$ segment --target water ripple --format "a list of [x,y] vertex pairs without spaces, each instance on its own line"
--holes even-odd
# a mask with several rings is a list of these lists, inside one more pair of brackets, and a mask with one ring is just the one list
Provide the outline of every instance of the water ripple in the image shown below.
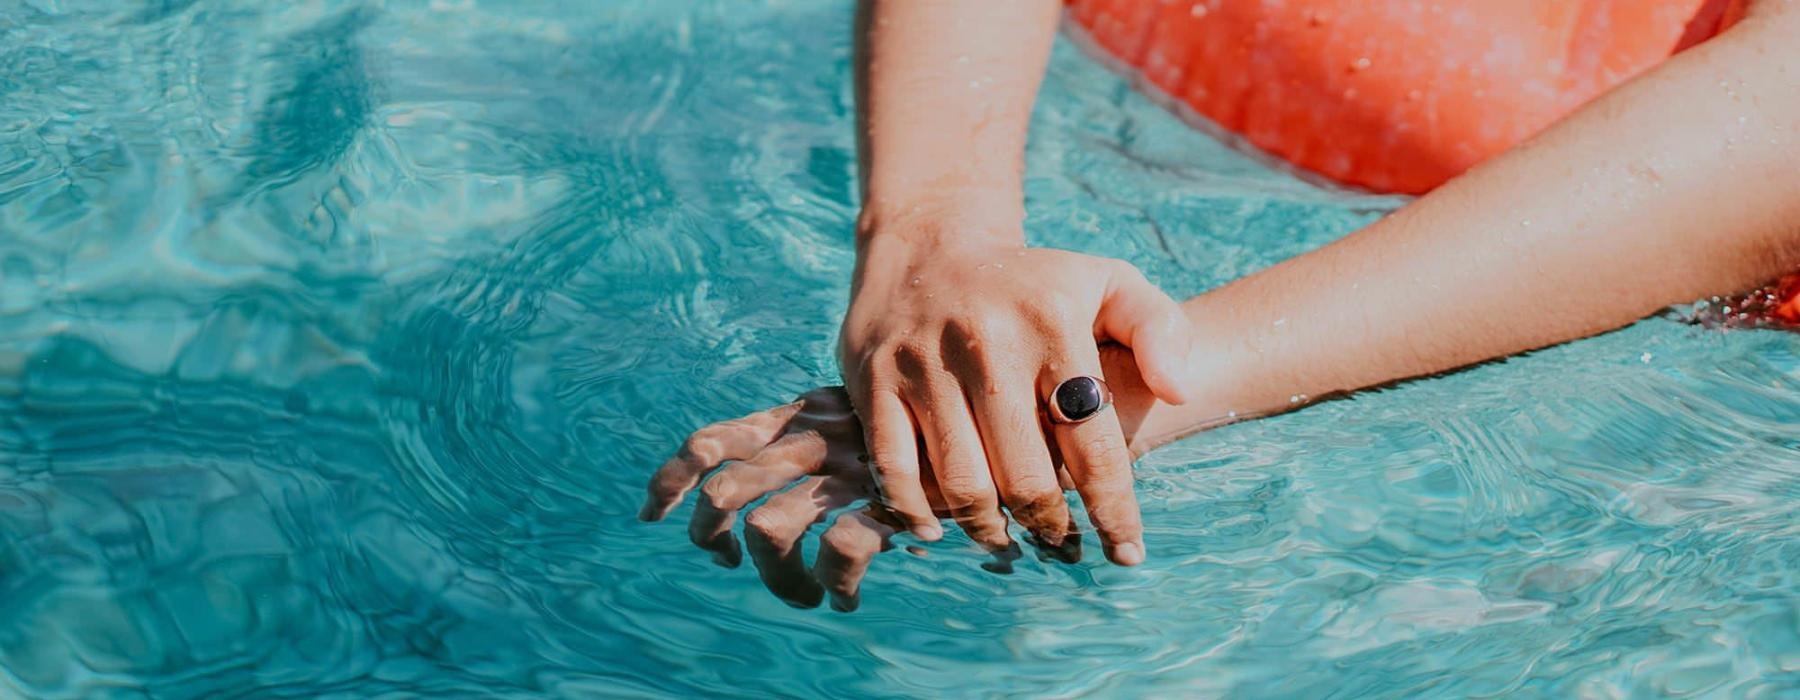
[[[633,516],[645,477],[691,427],[769,405],[836,376],[832,345],[853,260],[854,162],[847,9],[838,3],[260,2],[44,2],[0,8],[0,347],[0,694],[38,697],[414,695],[533,697],[1080,695],[1327,696],[1688,694],[1778,696],[1799,690],[1800,340],[1768,330],[1711,331],[1664,318],[1572,345],[1199,436],[1149,456],[1139,471],[1152,562],[1138,569],[1024,560],[1002,577],[964,537],[877,560],[855,616],[792,609],[762,591],[750,570],[721,571],[687,544],[680,524],[639,525]],[[1190,130],[1067,46],[1059,46],[1041,102],[1027,181],[1034,241],[1132,259],[1175,294],[1198,292],[1344,234],[1401,201],[1313,187]]]

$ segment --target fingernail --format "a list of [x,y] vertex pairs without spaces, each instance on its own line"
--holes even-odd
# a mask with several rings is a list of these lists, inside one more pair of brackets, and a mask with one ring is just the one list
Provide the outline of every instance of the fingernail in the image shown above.
[[924,541],[933,542],[940,540],[943,536],[943,531],[940,525],[934,522],[928,523],[921,523],[914,526],[912,531],[915,536]]
[[1144,558],[1143,548],[1134,542],[1114,545],[1109,553],[1109,558],[1116,563],[1123,566],[1134,566],[1143,562]]

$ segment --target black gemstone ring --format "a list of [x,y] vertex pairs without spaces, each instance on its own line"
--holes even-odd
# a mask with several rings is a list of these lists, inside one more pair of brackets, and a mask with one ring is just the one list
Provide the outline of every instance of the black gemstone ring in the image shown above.
[[1111,404],[1112,394],[1104,381],[1092,376],[1079,376],[1065,380],[1056,387],[1048,404],[1049,414],[1054,423],[1080,423],[1092,418]]

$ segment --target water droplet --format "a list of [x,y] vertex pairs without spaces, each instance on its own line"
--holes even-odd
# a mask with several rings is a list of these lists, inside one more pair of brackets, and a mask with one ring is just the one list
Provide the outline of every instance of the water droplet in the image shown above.
[[1639,358],[1641,362],[1646,364],[1650,363],[1653,358],[1653,354],[1649,352],[1644,352]]
[[1208,13],[1209,9],[1207,5],[1203,3],[1195,3],[1190,9],[1190,15],[1196,19],[1205,17]]
[[910,281],[911,286],[916,286],[920,285],[922,281],[920,277],[913,277]]
[[1371,59],[1367,57],[1360,57],[1351,64],[1351,70],[1354,72],[1359,72],[1367,69],[1371,67],[1372,63]]

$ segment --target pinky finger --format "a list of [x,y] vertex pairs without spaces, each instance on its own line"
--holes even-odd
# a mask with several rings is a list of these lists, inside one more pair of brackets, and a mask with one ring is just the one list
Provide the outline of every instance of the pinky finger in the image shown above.
[[814,566],[814,573],[820,584],[830,593],[832,609],[842,612],[852,612],[860,606],[860,584],[874,555],[891,547],[891,537],[897,529],[873,515],[871,508],[841,514],[822,538],[820,551]]
[[876,392],[868,401],[867,431],[872,470],[879,487],[882,502],[902,519],[913,534],[925,541],[936,541],[942,537],[942,528],[933,512],[922,482],[916,433],[910,413],[900,398],[891,392]]

